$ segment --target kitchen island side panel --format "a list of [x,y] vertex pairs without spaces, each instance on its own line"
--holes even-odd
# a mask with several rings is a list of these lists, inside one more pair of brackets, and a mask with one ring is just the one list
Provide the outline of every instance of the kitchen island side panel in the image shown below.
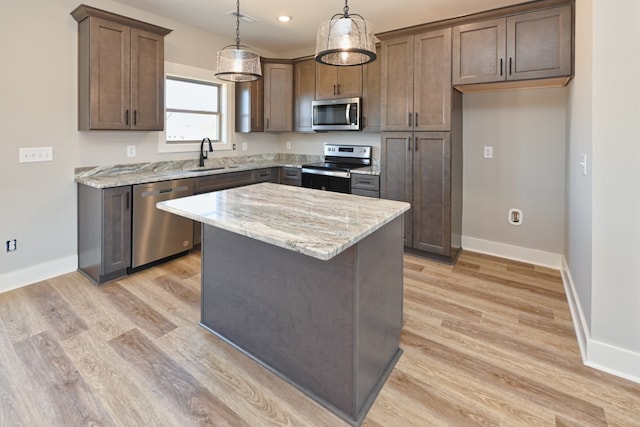
[[322,404],[357,426],[361,422],[400,354],[399,337],[402,321],[402,218],[399,217],[332,259],[325,261],[297,253],[208,225],[204,227],[202,262],[202,325],[270,368]]

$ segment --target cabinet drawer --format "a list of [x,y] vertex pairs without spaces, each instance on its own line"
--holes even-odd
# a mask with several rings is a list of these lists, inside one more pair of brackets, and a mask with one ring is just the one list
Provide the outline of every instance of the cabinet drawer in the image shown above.
[[196,179],[194,190],[195,194],[209,192],[251,184],[255,182],[254,175],[254,171],[241,171],[239,172],[226,173],[201,177]]
[[374,191],[379,191],[380,187],[380,181],[379,176],[375,175],[352,174],[351,179],[351,185],[352,189],[358,189]]
[[351,194],[356,195],[378,198],[380,197],[380,195],[379,191],[368,190],[364,190],[355,188],[356,189],[352,188]]
[[289,180],[296,181],[301,181],[301,168],[291,167],[283,167],[280,173],[281,177],[281,181]]
[[271,168],[267,168],[263,169],[259,169],[255,171],[255,182],[259,183],[262,182],[278,182],[277,175],[277,169]]

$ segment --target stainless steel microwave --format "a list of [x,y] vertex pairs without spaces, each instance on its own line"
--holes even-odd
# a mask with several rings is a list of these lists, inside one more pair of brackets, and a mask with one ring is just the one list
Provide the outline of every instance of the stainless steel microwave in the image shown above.
[[348,98],[325,100],[318,100],[312,101],[312,129],[318,131],[347,131],[352,130],[356,131],[361,130],[361,98],[356,97],[352,98]]

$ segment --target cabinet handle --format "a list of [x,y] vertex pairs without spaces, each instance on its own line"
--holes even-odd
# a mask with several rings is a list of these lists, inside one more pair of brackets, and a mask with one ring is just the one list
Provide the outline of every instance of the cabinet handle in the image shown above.
[[125,210],[127,210],[127,212],[130,208],[130,197],[129,192],[126,192],[125,198],[126,198]]
[[419,126],[418,121],[418,114],[416,111],[415,116],[415,127],[418,127]]
[[137,110],[134,110],[134,112],[133,125],[136,126],[137,124]]
[[125,121],[126,125],[129,125],[129,112],[128,108],[125,112]]
[[335,83],[333,86],[333,94],[334,96],[337,95],[337,88]]
[[509,75],[512,75],[512,57],[510,57],[509,60]]
[[338,82],[337,87],[337,94],[340,95],[342,91],[341,90],[341,86]]
[[412,112],[408,113],[408,126],[411,127],[412,125],[412,113],[410,113]]
[[267,126],[266,126],[268,130],[270,127],[270,120],[271,119],[267,118]]
[[500,76],[503,76],[503,58],[500,58]]
[[416,135],[415,139],[414,144],[415,151],[418,151],[418,138]]
[[411,151],[411,138],[409,137],[406,138],[406,143],[408,147],[408,151]]

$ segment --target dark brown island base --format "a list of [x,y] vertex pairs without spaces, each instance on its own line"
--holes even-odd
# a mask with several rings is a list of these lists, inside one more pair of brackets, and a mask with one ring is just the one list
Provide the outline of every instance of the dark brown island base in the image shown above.
[[410,207],[407,203],[265,183],[159,203],[158,208],[203,222],[202,261],[202,325],[289,382],[352,425],[360,425],[402,352],[399,341],[402,326],[403,254],[403,213]]

